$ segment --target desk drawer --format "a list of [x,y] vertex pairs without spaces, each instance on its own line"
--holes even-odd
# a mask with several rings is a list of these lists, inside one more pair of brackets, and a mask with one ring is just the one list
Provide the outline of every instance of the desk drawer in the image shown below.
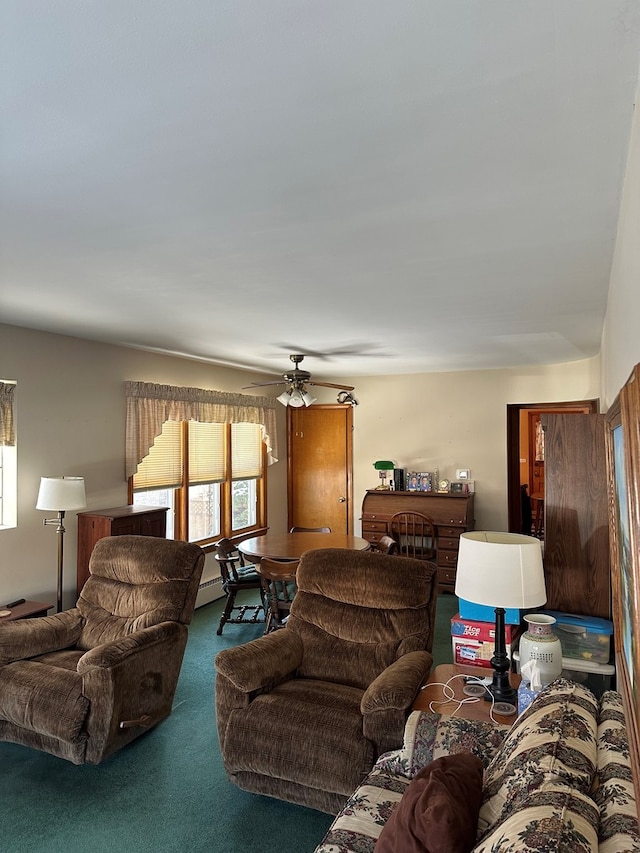
[[456,579],[456,572],[455,568],[444,568],[438,567],[438,579],[439,585],[443,586],[454,587]]
[[362,530],[362,538],[366,539],[371,545],[376,545],[385,534],[381,532],[374,532]]
[[444,537],[440,535],[437,538],[437,546],[439,550],[458,551],[459,547],[459,537]]
[[[439,539],[444,538],[449,538],[456,539],[456,544],[460,536],[467,529],[463,526],[437,525],[437,534]],[[457,543],[454,547],[458,547]]]
[[443,567],[451,567],[455,570],[457,563],[458,555],[457,551],[440,550],[440,548],[437,553],[437,564],[438,568]]
[[378,533],[381,535],[385,535],[387,531],[387,525],[385,521],[372,521],[368,519],[362,519],[362,528],[363,532],[372,533]]

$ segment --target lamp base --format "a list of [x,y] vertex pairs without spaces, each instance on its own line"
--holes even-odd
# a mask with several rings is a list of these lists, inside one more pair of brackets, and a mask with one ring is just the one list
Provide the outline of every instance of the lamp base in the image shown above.
[[514,706],[514,712],[517,705],[517,691],[510,685],[508,673],[502,673],[494,672],[492,684],[487,685],[487,692],[484,699],[492,700],[496,703],[505,703]]
[[505,633],[505,608],[495,607],[495,645],[494,654],[491,660],[491,665],[493,669],[493,676],[492,683],[486,687],[492,699],[497,703],[503,703],[513,706],[514,712],[517,706],[517,691],[510,685],[509,674],[511,664],[506,652]]
[[492,710],[501,715],[508,716],[515,714],[517,710],[517,694],[515,690],[516,698],[512,701],[508,701],[501,699],[497,699],[491,691],[491,685],[473,683],[465,685],[463,690],[464,694],[471,697],[482,698],[493,703]]

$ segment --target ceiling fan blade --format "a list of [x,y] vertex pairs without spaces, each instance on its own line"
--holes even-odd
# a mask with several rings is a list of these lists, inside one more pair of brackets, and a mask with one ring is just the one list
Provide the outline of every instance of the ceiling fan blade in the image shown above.
[[286,381],[280,380],[275,380],[277,381],[272,381],[260,383],[256,382],[252,383],[248,386],[243,386],[242,390],[244,390],[256,387],[261,387],[277,385],[285,385],[290,384]]
[[355,386],[350,386],[343,384],[337,384],[317,381],[309,380],[305,384],[339,389],[347,391],[351,391],[355,390]]
[[356,356],[362,357],[378,355],[386,355],[389,353],[379,353],[381,346],[379,343],[369,343],[363,342],[361,343],[348,344],[321,351],[302,347],[295,345],[282,343],[272,345],[281,349],[297,353],[322,360],[328,360],[341,357]]

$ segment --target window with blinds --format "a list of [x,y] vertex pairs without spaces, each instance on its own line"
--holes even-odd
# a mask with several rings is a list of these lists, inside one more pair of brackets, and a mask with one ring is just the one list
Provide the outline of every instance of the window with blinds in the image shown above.
[[150,452],[142,461],[133,479],[134,491],[139,491],[163,488],[178,488],[182,486],[183,478],[182,430],[180,422],[168,421],[163,424],[163,431],[155,440]]
[[149,505],[156,502],[173,507],[173,535],[177,538],[203,543],[217,538],[255,529],[265,525],[265,452],[261,425],[245,423],[228,424],[167,421],[148,454],[139,465],[131,483],[133,503]]

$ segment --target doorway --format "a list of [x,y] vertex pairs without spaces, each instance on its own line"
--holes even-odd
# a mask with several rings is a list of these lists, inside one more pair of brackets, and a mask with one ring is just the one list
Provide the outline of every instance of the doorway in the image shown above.
[[353,409],[351,405],[313,405],[308,408],[287,408],[287,458],[288,526],[316,527],[327,526],[335,533],[351,534],[353,530],[352,459]]
[[508,532],[522,532],[544,538],[544,500],[545,494],[544,439],[540,416],[544,414],[594,414],[598,412],[598,400],[568,402],[515,404],[507,404],[507,480]]

